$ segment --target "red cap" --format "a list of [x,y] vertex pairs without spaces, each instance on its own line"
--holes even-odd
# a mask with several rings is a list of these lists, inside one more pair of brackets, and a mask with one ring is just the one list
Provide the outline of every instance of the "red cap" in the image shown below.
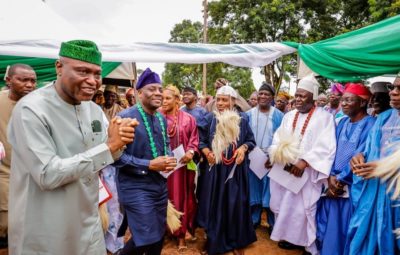
[[348,92],[349,93],[354,94],[366,100],[369,100],[371,96],[371,93],[367,87],[360,83],[347,83],[345,88],[344,93]]

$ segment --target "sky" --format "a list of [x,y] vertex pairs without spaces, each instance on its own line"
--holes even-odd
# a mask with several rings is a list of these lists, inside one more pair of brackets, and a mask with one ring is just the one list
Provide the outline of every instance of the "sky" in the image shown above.
[[[202,3],[203,0],[67,0],[44,0],[51,8],[51,9],[78,28],[84,34],[94,38],[106,38],[111,41],[129,42],[167,42],[170,38],[170,32],[176,24],[186,19],[203,22]],[[164,63],[137,63],[137,67],[141,69],[148,67],[161,74],[164,69]],[[264,78],[259,72],[260,68],[254,68],[252,73],[253,81],[257,88]]]

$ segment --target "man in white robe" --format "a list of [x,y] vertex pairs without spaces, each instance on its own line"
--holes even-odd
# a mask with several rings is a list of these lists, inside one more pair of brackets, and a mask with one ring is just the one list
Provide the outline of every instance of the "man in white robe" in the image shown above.
[[[306,251],[313,254],[319,253],[315,247],[316,231],[316,222],[315,218],[317,207],[317,202],[320,197],[323,182],[328,178],[335,155],[336,146],[335,127],[333,116],[319,107],[313,105],[318,96],[318,83],[313,76],[307,76],[300,81],[295,96],[296,110],[290,112],[285,115],[281,125],[275,134],[271,148],[271,161],[284,151],[283,144],[288,142],[287,138],[294,134],[294,144],[298,143],[299,152],[294,156],[295,160],[286,159],[287,163],[275,162],[270,174],[271,179],[270,184],[271,195],[270,208],[275,214],[276,220],[271,236],[272,240],[279,241],[279,247],[286,249],[293,249],[305,247]],[[293,178],[296,183],[304,179],[305,183],[297,194],[290,190],[288,185],[286,188],[271,177],[273,171],[290,172],[289,178]],[[288,153],[283,153],[282,158],[288,158]]]
[[57,79],[54,83],[33,92],[21,99],[14,109],[8,129],[8,136],[12,149],[12,153],[9,198],[9,253],[15,255],[71,255],[98,255],[106,253],[103,234],[98,212],[99,192],[98,171],[118,158],[124,145],[133,141],[135,120],[129,119],[113,119],[108,128],[108,139],[104,116],[100,107],[90,101],[94,94],[101,84],[101,54],[93,42],[77,40],[63,43],[60,50],[60,58],[56,63]]

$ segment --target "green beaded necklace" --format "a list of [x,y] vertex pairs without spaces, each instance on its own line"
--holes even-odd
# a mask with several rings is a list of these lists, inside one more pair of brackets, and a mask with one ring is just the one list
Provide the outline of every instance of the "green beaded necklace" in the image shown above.
[[[143,120],[145,128],[146,128],[147,134],[149,138],[150,144],[151,149],[153,157],[154,158],[158,157],[158,153],[156,148],[154,140],[150,127],[149,123],[143,108],[141,105],[142,104],[137,104],[137,107],[140,114]],[[167,154],[166,135],[164,123],[161,114],[158,112],[156,112],[155,115],[158,119],[159,120],[162,131],[163,140],[164,146],[164,152],[166,156]]]

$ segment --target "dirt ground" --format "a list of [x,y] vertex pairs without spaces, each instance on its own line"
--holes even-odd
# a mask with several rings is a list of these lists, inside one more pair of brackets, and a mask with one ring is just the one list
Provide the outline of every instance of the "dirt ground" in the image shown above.
[[[265,227],[259,227],[256,232],[258,241],[254,243],[245,249],[245,255],[301,255],[302,251],[297,250],[289,251],[283,250],[278,247],[276,242],[269,239],[269,236]],[[200,255],[201,249],[205,242],[203,230],[199,229],[196,232],[197,241],[187,243],[188,248],[185,252],[178,253],[176,241],[169,237],[166,237],[163,250],[161,255]],[[7,250],[0,250],[0,255],[8,255]],[[234,254],[232,253],[226,253],[229,254]]]
[[[278,248],[277,242],[270,240],[267,231],[266,227],[259,227],[256,231],[257,237],[257,241],[245,249],[245,255],[301,255],[303,251],[295,250],[289,251]],[[162,255],[201,255],[201,247],[205,244],[204,234],[203,230],[200,229],[196,231],[197,242],[187,242],[188,249],[184,252],[179,253],[177,249],[177,245],[176,240],[167,237],[165,241],[163,250]],[[226,255],[232,254],[234,253],[226,253]]]
[[[256,229],[257,241],[245,249],[245,255],[301,255],[303,252],[299,250],[291,250],[291,251],[280,249],[277,244],[277,242],[272,241],[269,237],[267,230],[266,216],[265,211],[262,213],[261,225]],[[182,252],[178,252],[177,245],[177,241],[170,236],[166,236],[163,249],[162,251],[162,255],[201,255],[202,248],[206,242],[204,233],[203,229],[197,229],[195,235],[198,240],[187,242],[188,249]],[[125,242],[131,237],[128,230],[125,236]],[[0,255],[8,255],[7,250],[0,250]],[[227,253],[225,255],[229,255],[234,253]]]

